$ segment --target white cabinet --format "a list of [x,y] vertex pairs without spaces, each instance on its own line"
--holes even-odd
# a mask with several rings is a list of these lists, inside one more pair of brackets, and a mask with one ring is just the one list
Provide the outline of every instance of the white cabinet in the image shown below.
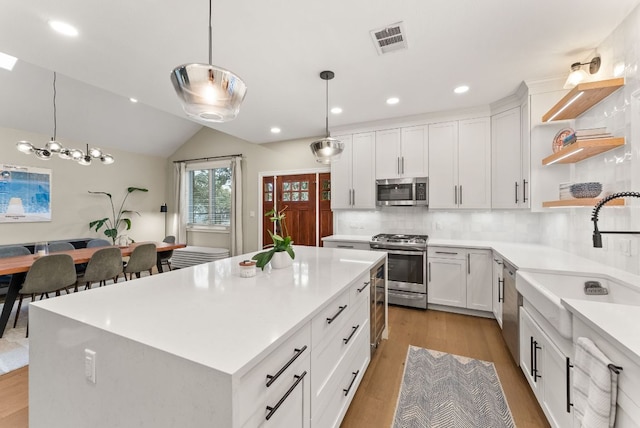
[[375,209],[375,132],[364,133],[334,137],[344,143],[345,148],[340,158],[331,162],[331,178],[332,182],[331,209]]
[[526,378],[552,427],[559,428],[570,427],[573,419],[571,407],[567,413],[567,369],[567,356],[554,343],[533,318],[525,307],[520,307],[520,366]]
[[492,277],[491,252],[487,250],[470,249],[447,247],[428,247],[428,282],[427,286],[428,298],[428,303],[490,312],[492,308]]
[[492,307],[495,319],[496,319],[501,329],[502,327],[502,308],[504,296],[503,262],[501,257],[497,253],[493,253],[493,297],[493,305]]
[[491,159],[490,124],[488,116],[479,118],[433,124],[429,125],[428,142],[429,149],[428,166],[430,182],[429,208],[467,208],[472,209],[491,208]]
[[493,116],[491,120],[492,162],[492,208],[529,208],[529,156],[528,133],[528,102],[521,106],[515,107]]
[[360,241],[338,240],[323,240],[323,246],[326,248],[336,248],[351,249],[366,250],[370,250],[370,246],[368,242]]
[[427,126],[417,126],[405,128],[385,130],[376,132],[376,179],[385,179],[407,177],[426,177],[428,174],[428,151]]
[[467,256],[466,294],[466,307],[469,309],[492,312],[492,259],[490,250],[467,249]]

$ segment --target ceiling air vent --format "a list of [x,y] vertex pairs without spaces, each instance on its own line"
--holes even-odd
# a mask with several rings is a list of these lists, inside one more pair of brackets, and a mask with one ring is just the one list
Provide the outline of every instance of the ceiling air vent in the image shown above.
[[397,23],[391,24],[383,28],[372,30],[370,33],[377,51],[379,55],[400,50],[407,48],[407,44],[403,22],[399,22]]

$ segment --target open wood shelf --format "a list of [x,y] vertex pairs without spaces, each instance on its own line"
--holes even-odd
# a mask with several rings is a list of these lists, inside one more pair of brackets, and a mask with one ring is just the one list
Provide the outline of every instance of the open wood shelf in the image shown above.
[[577,85],[542,117],[542,122],[574,119],[617,90],[624,85],[624,78],[616,78],[607,80],[582,83]]
[[556,163],[563,164],[576,163],[591,157],[624,145],[625,141],[624,137],[618,138],[591,139],[583,140],[579,140],[574,143],[563,148],[557,152],[549,156],[545,157],[542,161],[542,165],[548,165]]
[[[543,208],[566,207],[594,207],[599,201],[600,203],[601,198],[578,198],[574,199],[561,200],[553,201],[549,201],[543,202]],[[621,206],[625,205],[624,200],[620,199],[615,199],[606,203],[605,206]]]

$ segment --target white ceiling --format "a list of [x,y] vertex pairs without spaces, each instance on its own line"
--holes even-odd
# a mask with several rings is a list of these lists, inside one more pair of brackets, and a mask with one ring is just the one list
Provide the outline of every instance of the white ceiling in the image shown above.
[[[345,112],[329,118],[332,127],[417,114],[485,105],[513,93],[521,81],[567,75],[571,63],[583,59],[611,33],[640,0],[395,0],[326,0],[318,2],[303,0],[213,0],[213,63],[236,73],[246,81],[248,92],[237,119],[229,123],[205,125],[255,143],[316,136],[324,134],[325,84],[317,75],[326,68],[337,73],[329,86],[330,106],[339,105]],[[169,81],[170,71],[179,64],[208,61],[208,2],[204,0],[121,0],[99,1],[75,0],[3,0],[0,4],[0,51],[20,58],[12,73],[0,69],[0,126],[52,134],[52,70],[58,71],[58,138],[168,157],[200,127],[186,118]],[[380,56],[375,51],[369,31],[403,20],[409,49]],[[71,39],[52,32],[46,23],[52,18],[65,21],[79,28],[80,36]],[[466,95],[454,95],[452,89],[462,83],[472,87]],[[391,96],[400,97],[400,103],[389,107],[384,101]],[[283,129],[279,136],[268,132],[273,125]],[[127,98],[136,96],[141,102],[132,105]]]

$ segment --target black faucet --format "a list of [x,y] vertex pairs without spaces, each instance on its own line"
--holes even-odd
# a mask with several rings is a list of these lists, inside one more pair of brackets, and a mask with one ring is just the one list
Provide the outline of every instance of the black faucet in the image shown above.
[[598,217],[598,213],[602,206],[608,202],[614,199],[622,198],[627,197],[633,197],[640,198],[640,192],[618,192],[620,193],[615,193],[604,198],[594,207],[591,219],[594,223],[593,242],[593,248],[602,248],[602,241],[601,234],[640,234],[640,231],[599,231],[597,225]]

